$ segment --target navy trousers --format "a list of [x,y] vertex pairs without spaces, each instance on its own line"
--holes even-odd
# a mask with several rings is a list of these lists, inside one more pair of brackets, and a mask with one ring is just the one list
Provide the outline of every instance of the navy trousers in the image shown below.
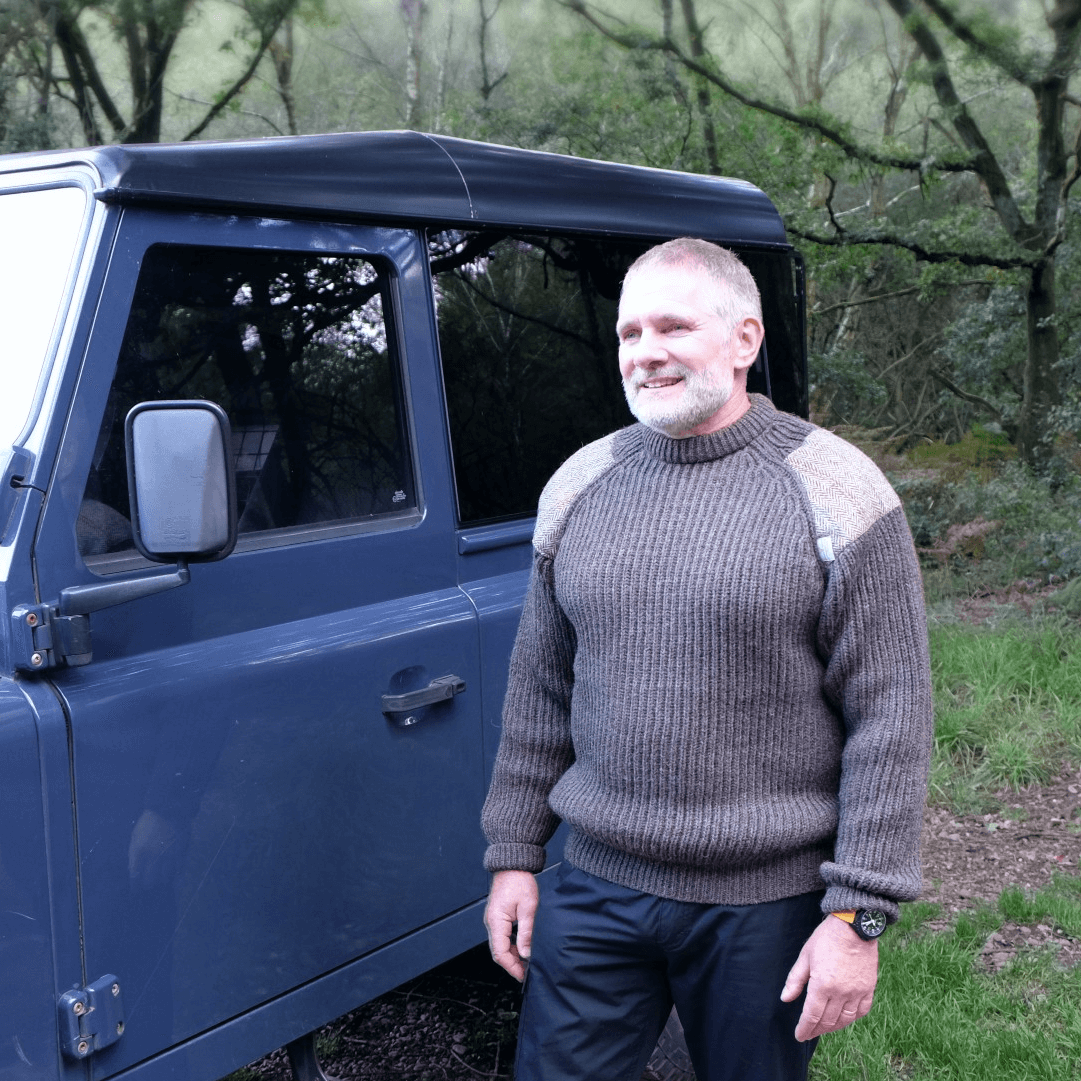
[[601,880],[563,862],[554,891],[543,895],[535,924],[531,958],[524,989],[516,1064],[516,1081],[639,1081],[674,1001],[682,1021],[698,1081],[804,1081],[815,1042],[798,1043],[793,1035],[802,1007],[802,998],[788,1005],[779,999],[789,969],[821,918],[821,891],[763,904],[737,906],[696,904],[659,898]]

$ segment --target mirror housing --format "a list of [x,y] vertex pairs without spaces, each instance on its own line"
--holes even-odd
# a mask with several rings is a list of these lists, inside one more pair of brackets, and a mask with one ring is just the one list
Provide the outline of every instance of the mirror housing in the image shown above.
[[132,529],[136,547],[144,557],[155,562],[204,562],[222,559],[233,550],[237,539],[235,472],[230,425],[227,416],[217,404],[204,400],[143,402],[132,408],[124,421]]

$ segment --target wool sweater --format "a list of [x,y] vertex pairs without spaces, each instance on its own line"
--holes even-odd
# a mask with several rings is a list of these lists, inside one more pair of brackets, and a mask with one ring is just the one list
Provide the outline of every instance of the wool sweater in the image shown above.
[[695,902],[749,905],[825,888],[824,912],[877,906],[896,919],[898,901],[917,897],[921,887],[919,844],[932,726],[927,640],[918,563],[899,500],[873,462],[841,439],[752,395],[751,409],[735,424],[708,435],[674,439],[639,424],[580,449],[556,472],[541,496],[534,539],[534,566],[511,662],[499,752],[483,816],[487,870],[542,870],[546,844],[561,819],[570,825],[564,859],[601,878],[662,897]]

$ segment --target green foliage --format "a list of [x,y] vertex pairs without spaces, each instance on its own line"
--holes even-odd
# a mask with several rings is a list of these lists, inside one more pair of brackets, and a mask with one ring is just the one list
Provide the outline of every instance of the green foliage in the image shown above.
[[960,480],[974,470],[982,481],[990,479],[991,473],[988,467],[1000,466],[1016,457],[1016,450],[999,428],[977,424],[972,427],[961,440],[955,443],[936,442],[915,445],[908,454],[909,459],[917,468],[934,468],[942,471],[941,475],[951,480]]
[[1077,627],[1062,625],[1031,626],[1016,624],[995,629],[956,625],[932,626],[930,633],[935,710],[935,733],[931,780],[932,798],[960,810],[972,810],[985,804],[998,788],[1017,788],[1047,780],[1061,764],[1064,756],[1081,761],[1081,634]]
[[[1015,452],[995,426],[976,426],[957,444],[936,443],[913,448],[907,458],[913,467],[890,474],[901,499],[916,543],[924,552],[925,579],[930,587],[929,598],[1005,588],[1023,580],[1025,589],[1081,575],[1081,476],[1064,460],[1057,459],[1039,476],[1014,458]],[[989,524],[978,532],[979,543],[964,543],[965,525],[979,521]],[[959,531],[951,541],[951,526]]]
[[946,330],[940,353],[956,381],[964,388],[994,403],[1003,419],[1015,420],[1020,407],[1026,349],[1026,320],[1024,290],[1019,286],[1008,281],[993,288],[982,298],[976,297],[964,306]]
[[1027,899],[1015,889],[1004,892],[997,908],[986,907],[959,915],[946,930],[930,930],[927,923],[937,915],[936,906],[921,904],[904,906],[902,919],[880,941],[880,977],[872,1013],[849,1028],[822,1038],[808,1074],[815,1081],[1071,1081],[1081,1072],[1081,967],[1063,970],[1051,951],[1022,955],[997,973],[985,972],[977,959],[987,938],[1006,918],[1028,923],[1050,920],[1075,935],[1081,927],[1081,883],[1060,876],[1046,889]]
[[827,415],[834,421],[850,424],[865,416],[868,409],[885,401],[888,395],[887,389],[874,375],[865,357],[855,352],[843,349],[830,352],[812,351],[807,359],[811,389],[816,411]]

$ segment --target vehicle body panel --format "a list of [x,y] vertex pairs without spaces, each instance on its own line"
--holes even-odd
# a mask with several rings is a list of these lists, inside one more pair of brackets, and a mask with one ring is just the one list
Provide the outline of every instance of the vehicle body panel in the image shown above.
[[[506,673],[532,561],[532,512],[463,516],[459,486],[468,464],[450,413],[449,355],[468,360],[472,344],[448,340],[450,305],[495,288],[496,250],[533,252],[534,294],[563,272],[569,292],[593,283],[610,306],[619,289],[611,267],[658,239],[692,233],[736,246],[766,288],[769,349],[751,378],[796,412],[807,407],[800,267],[769,199],[741,181],[610,165],[405,131],[237,143],[107,147],[0,158],[0,191],[73,183],[91,192],[81,242],[29,416],[14,446],[0,448],[6,486],[0,496],[0,955],[7,977],[0,1005],[11,1039],[0,1038],[0,1080],[131,1077],[211,1081],[480,941],[485,890],[479,812],[497,747]],[[188,585],[93,612],[91,662],[33,671],[26,618],[52,619],[63,590],[162,574],[132,549],[87,554],[79,528],[108,427],[143,275],[159,250],[368,259],[380,268],[387,356],[395,363],[415,500],[401,513],[243,534],[229,558],[191,566]],[[57,1000],[108,973],[122,985],[124,1020],[119,1039],[81,1062],[60,1053]],[[452,674],[465,684],[460,694],[405,714],[388,711],[387,702]],[[464,240],[455,296],[434,278],[433,236]],[[595,243],[617,261],[600,267],[558,264]],[[613,343],[587,342],[589,356],[602,357]],[[170,357],[147,354],[146,364],[170,366]],[[520,327],[545,321],[522,309]],[[495,296],[488,316],[506,314]]]

